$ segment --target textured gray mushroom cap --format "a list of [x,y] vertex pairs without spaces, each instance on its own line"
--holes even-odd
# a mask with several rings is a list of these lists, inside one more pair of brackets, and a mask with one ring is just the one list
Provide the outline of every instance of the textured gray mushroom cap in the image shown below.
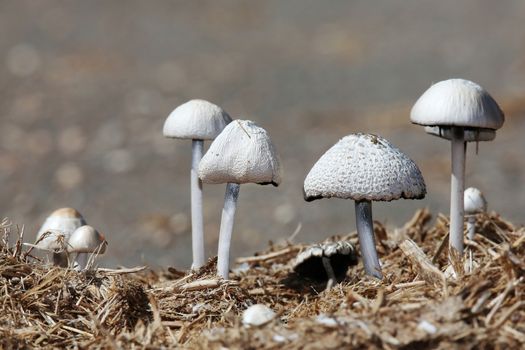
[[353,265],[357,264],[357,255],[354,247],[349,241],[339,241],[312,245],[298,254],[293,265],[294,271],[301,276],[316,280],[324,280],[328,279],[325,269],[322,262],[323,257],[329,258],[336,277],[340,278],[344,278],[349,265]]
[[[36,240],[38,241],[37,246],[46,249],[61,249],[75,230],[81,226],[85,225],[86,221],[78,211],[72,208],[65,207],[56,210],[49,215],[46,219],[37,234]],[[43,238],[44,232],[46,234]]]
[[272,184],[277,187],[281,182],[280,165],[276,151],[266,131],[249,120],[235,120],[226,127],[223,131],[212,143],[209,149],[202,159],[199,165],[199,176],[203,182],[212,184],[231,183],[243,184],[245,183]]
[[68,242],[68,246],[67,251],[71,253],[90,253],[97,252],[103,254],[105,251],[107,243],[104,235],[92,227],[88,225],[84,225],[75,230],[71,236]]
[[187,102],[179,106],[173,110],[164,123],[163,132],[164,136],[173,138],[207,140],[212,140],[231,122],[231,118],[223,109],[216,105],[204,100],[195,99]]
[[487,209],[487,203],[485,198],[480,190],[476,188],[471,187],[464,190],[464,207],[465,213],[469,215],[485,212]]
[[504,119],[504,115],[496,102],[482,87],[475,83],[464,79],[451,79],[439,82],[433,85],[421,95],[412,108],[410,118],[413,123],[428,126],[455,126],[494,129],[498,129],[503,125]]
[[317,199],[334,197],[346,199],[380,201],[389,201],[401,198],[412,199],[422,199],[426,193],[426,186],[420,170],[412,160],[384,138],[369,134],[352,134],[343,138],[325,153],[311,169],[304,182],[304,194],[305,200],[310,201]]

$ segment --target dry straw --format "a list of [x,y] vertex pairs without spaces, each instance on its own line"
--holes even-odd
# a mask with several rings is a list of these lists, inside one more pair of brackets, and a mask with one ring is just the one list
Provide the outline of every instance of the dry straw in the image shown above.
[[[382,257],[384,277],[382,282],[366,277],[361,265],[351,268],[343,282],[328,290],[292,275],[291,264],[296,254],[306,247],[288,243],[271,247],[257,256],[242,258],[227,282],[214,278],[215,259],[196,272],[187,273],[171,268],[164,272],[145,271],[141,268],[117,270],[103,269],[82,273],[66,269],[47,267],[24,251],[19,228],[4,220],[0,223],[1,236],[0,253],[0,348],[46,347],[115,348],[181,347],[203,349],[220,347],[274,349],[283,347],[307,349],[320,348],[404,349],[415,348],[519,348],[525,341],[525,310],[524,281],[525,231],[514,227],[494,214],[485,214],[478,220],[475,241],[467,241],[464,265],[470,267],[452,276],[443,272],[450,267],[445,249],[448,219],[439,215],[432,227],[429,211],[421,210],[403,228],[388,230],[376,222],[379,253]],[[243,327],[241,321],[242,311],[256,303],[267,305],[278,314],[275,320],[261,327]],[[357,242],[356,232],[339,239]]]

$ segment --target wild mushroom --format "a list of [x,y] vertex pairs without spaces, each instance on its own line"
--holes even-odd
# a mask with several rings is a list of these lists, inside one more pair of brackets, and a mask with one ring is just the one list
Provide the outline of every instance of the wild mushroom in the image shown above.
[[191,190],[191,210],[193,259],[192,268],[200,268],[205,262],[202,204],[202,184],[198,176],[198,168],[203,152],[203,146],[204,140],[213,140],[224,128],[231,120],[230,116],[221,108],[207,101],[195,99],[197,100],[191,100],[177,107],[168,117],[165,122],[163,129],[163,133],[166,137],[192,140]]
[[304,181],[304,197],[306,201],[333,197],[345,199],[351,199],[355,200],[356,222],[361,253],[366,274],[382,279],[381,268],[376,250],[372,217],[372,206],[371,201],[389,201],[401,198],[410,199],[422,199],[426,193],[425,182],[417,165],[403,153],[384,138],[370,134],[352,134],[343,138],[325,153],[312,168]]
[[271,309],[267,306],[263,304],[254,304],[246,309],[243,313],[242,318],[242,322],[245,326],[250,327],[258,327],[266,324],[271,321],[276,317],[276,313]]
[[219,276],[227,279],[229,270],[229,251],[240,184],[253,183],[264,185],[270,184],[277,186],[281,183],[280,166],[275,149],[266,131],[249,120],[236,120],[228,125],[223,131],[212,143],[209,149],[202,159],[199,168],[199,177],[205,183],[218,184],[227,183],[220,229],[217,267]]
[[449,244],[459,255],[463,255],[464,187],[465,164],[466,142],[491,141],[495,136],[495,130],[500,128],[504,122],[504,115],[495,100],[479,85],[470,81],[462,79],[450,79],[433,84],[417,101],[411,111],[410,118],[413,123],[426,126],[425,130],[429,133],[452,141],[452,163],[450,213],[450,235]]
[[107,243],[104,235],[89,225],[84,225],[75,230],[69,239],[67,251],[71,254],[76,253],[74,268],[80,271],[86,269],[89,257],[89,254],[104,254],[106,249]]
[[295,273],[304,278],[318,282],[327,282],[326,289],[330,289],[332,285],[344,279],[349,266],[357,264],[357,259],[354,247],[349,241],[339,241],[313,245],[302,251],[296,258],[293,268]]
[[67,267],[68,263],[67,254],[65,250],[66,244],[70,236],[77,228],[86,224],[86,221],[78,211],[72,208],[65,207],[56,210],[47,217],[37,234],[36,241],[36,247],[41,249],[53,251],[53,264],[62,267]]
[[486,212],[487,208],[487,202],[484,197],[482,192],[478,189],[473,187],[468,187],[464,192],[464,207],[465,213],[467,217],[467,235],[468,239],[473,240],[475,235],[475,228],[476,218],[477,214]]

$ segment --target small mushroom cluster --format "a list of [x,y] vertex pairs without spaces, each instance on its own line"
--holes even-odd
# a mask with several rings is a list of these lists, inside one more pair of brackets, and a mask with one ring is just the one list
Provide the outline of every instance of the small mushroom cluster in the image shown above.
[[[202,183],[215,184],[227,184],[220,226],[217,271],[220,277],[227,279],[229,271],[229,252],[240,185],[247,183],[278,186],[281,182],[280,165],[276,151],[266,131],[249,120],[234,120],[218,106],[203,100],[192,100],[174,109],[164,124],[164,135],[168,137],[193,139],[193,155],[191,171],[191,181],[193,268],[203,266],[205,259],[204,250],[202,206]],[[390,201],[400,199],[422,199],[426,193],[426,185],[420,170],[414,161],[385,139],[378,135],[357,133],[345,136],[325,153],[315,164],[305,178],[303,191],[305,201],[328,198],[354,199],[356,223],[361,255],[366,273],[378,279],[382,278],[381,264],[376,249],[372,216],[372,201]],[[486,210],[486,203],[474,189],[464,190],[465,154],[467,142],[491,141],[495,136],[495,130],[501,127],[504,121],[504,114],[492,97],[480,86],[470,81],[461,79],[452,79],[433,84],[417,101],[410,112],[410,118],[413,123],[425,126],[425,132],[452,141],[451,207],[450,212],[450,247],[461,255],[463,251],[464,231],[464,209],[469,216],[468,237],[473,240],[476,214]],[[347,269],[349,261],[347,255],[354,250],[342,245],[344,253],[321,246],[315,246],[299,255],[295,267],[296,271],[304,271],[304,266],[313,271],[314,258],[321,262],[322,268],[316,267],[328,281],[328,287],[340,279],[340,272]],[[345,256],[347,263],[343,270],[335,272],[329,257],[333,254],[337,256]],[[203,157],[203,140],[214,140]]]
[[[71,265],[77,270],[81,271],[87,269],[90,265],[88,263],[90,257],[105,253],[107,242],[104,235],[92,227],[88,225],[82,215],[75,209],[66,207],[58,209],[51,213],[44,222],[37,234],[36,243],[34,247],[51,253],[53,264],[62,267],[67,267]],[[70,263],[70,257],[75,259]]]

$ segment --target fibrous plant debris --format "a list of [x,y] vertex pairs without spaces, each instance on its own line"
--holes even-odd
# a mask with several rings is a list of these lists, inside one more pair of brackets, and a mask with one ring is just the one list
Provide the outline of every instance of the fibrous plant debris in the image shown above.
[[[1,222],[0,263],[0,348],[52,347],[107,348],[179,347],[200,349],[217,348],[339,348],[379,349],[520,348],[525,342],[525,230],[514,226],[493,213],[479,216],[475,240],[466,242],[466,252],[462,261],[451,266],[447,252],[448,219],[440,214],[431,226],[431,216],[427,210],[421,210],[402,228],[390,230],[375,222],[377,248],[383,262],[384,279],[380,281],[366,276],[361,264],[351,267],[343,281],[324,291],[313,284],[294,290],[283,283],[290,275],[294,258],[306,246],[298,244],[273,245],[266,251],[251,257],[239,258],[228,281],[215,277],[215,258],[198,271],[186,272],[171,268],[161,272],[145,271],[140,268],[116,270],[103,269],[82,273],[66,269],[44,266],[23,248],[18,229],[6,220]],[[256,303],[266,305],[278,315],[273,321],[260,327],[246,327],[241,324],[242,311]],[[337,238],[357,243],[356,232]]]

